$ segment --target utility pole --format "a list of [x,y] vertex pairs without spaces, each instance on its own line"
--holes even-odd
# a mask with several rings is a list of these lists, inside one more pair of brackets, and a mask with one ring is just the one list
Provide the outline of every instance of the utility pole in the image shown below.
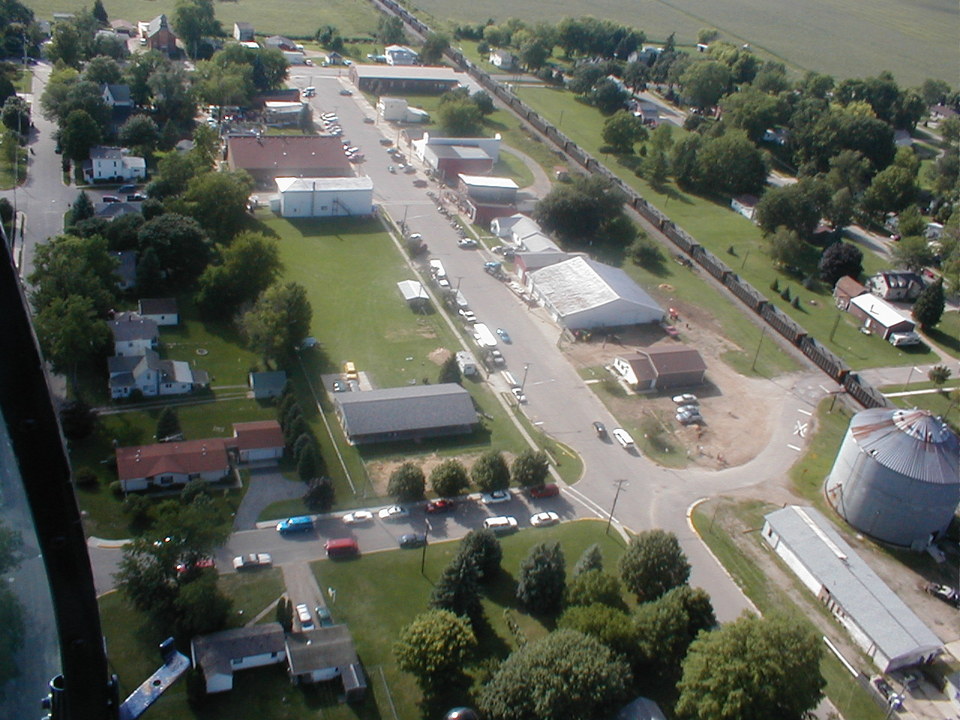
[[520,387],[521,393],[523,392],[525,385],[529,368],[532,363],[524,363],[524,372],[522,380]]
[[751,371],[755,371],[756,364],[758,359],[761,347],[765,334],[767,328],[765,324],[762,328],[761,336],[760,337],[755,355],[751,367]]
[[610,526],[611,526],[614,515],[616,504],[624,484],[628,484],[627,479],[619,479],[615,481],[617,488],[608,518],[608,522],[606,526],[605,534],[609,535]]

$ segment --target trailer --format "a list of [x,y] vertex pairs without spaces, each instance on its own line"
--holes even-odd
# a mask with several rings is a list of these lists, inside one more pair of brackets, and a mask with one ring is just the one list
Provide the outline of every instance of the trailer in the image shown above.
[[497,348],[497,341],[495,337],[488,327],[482,323],[478,323],[473,326],[474,338],[478,345],[485,348]]

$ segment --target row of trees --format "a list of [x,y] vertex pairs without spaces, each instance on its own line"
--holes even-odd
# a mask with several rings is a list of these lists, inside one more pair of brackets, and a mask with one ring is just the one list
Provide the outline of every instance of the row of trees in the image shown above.
[[[507,489],[512,481],[521,487],[536,487],[544,484],[549,474],[549,463],[545,452],[527,449],[516,456],[509,467],[501,452],[493,450],[484,453],[475,462],[469,472],[459,460],[449,459],[442,462],[431,471],[429,480],[432,491],[439,497],[454,497],[465,493],[472,485],[479,491],[485,493]],[[413,502],[424,499],[427,479],[421,467],[411,462],[405,462],[393,471],[389,479],[387,492],[401,502]]]
[[[556,618],[554,631],[532,643],[508,617],[518,647],[497,668],[475,696],[481,711],[493,720],[583,718],[604,717],[637,693],[679,697],[676,708],[679,717],[701,720],[719,720],[730,716],[726,707],[736,696],[738,718],[798,717],[818,703],[824,683],[819,673],[819,641],[810,629],[779,618],[763,620],[747,616],[718,630],[708,594],[685,585],[690,569],[674,535],[653,530],[633,538],[619,564],[619,577],[605,572],[599,546],[589,547],[577,562],[568,585],[563,553],[557,543],[536,544],[520,564],[515,591],[519,601],[534,615]],[[470,682],[467,670],[479,661],[477,637],[488,634],[479,595],[498,575],[503,553],[494,534],[486,530],[470,532],[435,586],[429,609],[402,630],[393,650],[399,666],[415,676],[428,704],[444,693],[465,694]],[[623,599],[624,585],[641,603],[631,613]],[[765,683],[748,682],[744,674],[763,667]]]
[[282,429],[285,443],[295,464],[299,477],[308,487],[302,499],[311,510],[325,512],[334,504],[335,492],[332,481],[324,475],[324,462],[319,444],[305,416],[292,384],[288,382],[284,388],[277,407],[277,417]]

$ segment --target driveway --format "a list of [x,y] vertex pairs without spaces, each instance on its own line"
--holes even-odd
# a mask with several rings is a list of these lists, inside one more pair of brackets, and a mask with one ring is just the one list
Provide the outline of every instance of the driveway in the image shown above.
[[249,486],[237,511],[234,520],[234,531],[249,530],[256,528],[256,521],[260,514],[266,507],[275,502],[301,498],[306,490],[306,486],[303,482],[286,480],[274,464],[269,466],[250,468],[250,479]]

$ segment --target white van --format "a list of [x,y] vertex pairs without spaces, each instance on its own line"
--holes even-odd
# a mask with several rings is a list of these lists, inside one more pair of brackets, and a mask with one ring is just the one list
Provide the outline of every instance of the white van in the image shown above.
[[631,451],[635,449],[635,444],[633,438],[626,431],[621,428],[615,428],[611,433],[618,443],[626,450]]
[[499,516],[497,517],[491,517],[484,520],[484,528],[489,529],[496,535],[506,534],[517,529],[518,524],[516,518],[511,516]]
[[316,96],[316,88],[313,86],[309,86],[304,88],[303,95],[308,98]]

